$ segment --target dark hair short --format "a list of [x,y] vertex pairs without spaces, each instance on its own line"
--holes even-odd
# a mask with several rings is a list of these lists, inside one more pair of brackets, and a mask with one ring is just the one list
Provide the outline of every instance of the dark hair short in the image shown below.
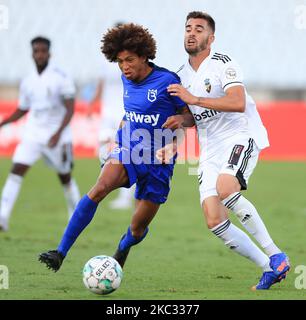
[[35,38],[31,40],[31,44],[32,46],[36,43],[43,43],[47,45],[48,46],[48,50],[49,49],[51,45],[51,41],[48,39],[44,37],[38,36],[36,37]]
[[206,20],[210,28],[211,28],[214,34],[215,30],[215,22],[213,18],[208,14],[204,12],[198,11],[193,11],[188,14],[186,18],[186,23],[189,19],[193,18],[194,19],[201,19]]

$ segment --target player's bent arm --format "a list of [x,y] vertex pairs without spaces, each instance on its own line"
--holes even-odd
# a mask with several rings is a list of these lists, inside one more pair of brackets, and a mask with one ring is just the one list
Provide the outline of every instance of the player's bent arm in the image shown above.
[[117,129],[120,129],[124,126],[126,121],[122,119],[119,125],[119,128]]
[[188,107],[187,106],[183,108],[182,108],[180,114],[172,116],[167,118],[166,122],[162,125],[162,128],[166,128],[169,129],[174,130],[185,127],[192,127],[195,125],[194,118]]
[[240,86],[235,86],[228,88],[225,92],[225,96],[218,98],[210,98],[198,97],[193,95],[185,88],[181,85],[173,84],[168,87],[168,92],[173,96],[177,96],[185,102],[190,105],[196,105],[200,107],[211,109],[222,112],[245,112],[245,94],[244,87],[239,85]]
[[[112,150],[120,145],[119,144],[119,143],[117,139],[117,134],[114,141],[114,144],[112,148]],[[123,118],[120,122],[118,129],[119,130],[124,126],[126,121],[125,121]]]
[[174,157],[177,152],[178,146],[184,141],[185,137],[185,133],[186,127],[191,127],[195,125],[194,118],[187,106],[181,109],[181,114],[169,117],[168,117],[167,121],[163,124],[162,128],[165,128],[174,130],[174,137],[173,141],[157,151],[156,153],[156,157],[161,163],[165,164],[170,163],[171,159]]
[[73,116],[74,110],[74,106],[75,102],[74,98],[69,98],[71,99],[66,99],[64,100],[64,104],[66,109],[66,113],[64,118],[57,132],[57,134],[61,134],[61,133],[64,129],[70,122]]
[[24,110],[17,108],[9,117],[5,119],[1,122],[0,123],[0,127],[1,127],[12,122],[14,122],[18,120],[24,116],[28,111],[29,110]]
[[193,127],[195,124],[194,118],[188,107],[188,105],[181,110],[181,116],[183,116],[184,121],[183,119],[182,126],[185,127]]
[[88,105],[88,109],[87,114],[90,115],[93,113],[94,108],[97,103],[101,103],[100,102],[102,98],[103,86],[103,81],[101,78],[98,82],[94,96],[91,101],[90,101]]
[[56,132],[51,137],[48,143],[48,146],[51,148],[55,147],[57,144],[60,138],[62,132],[67,125],[68,125],[72,118],[74,111],[74,98],[69,98],[71,99],[64,99],[64,105],[67,110],[63,120],[60,126]]
[[226,90],[225,96],[218,98],[211,98],[197,97],[196,105],[210,109],[222,112],[239,112],[243,113],[245,110],[245,104],[246,106],[245,99],[246,101],[244,86],[234,86]]

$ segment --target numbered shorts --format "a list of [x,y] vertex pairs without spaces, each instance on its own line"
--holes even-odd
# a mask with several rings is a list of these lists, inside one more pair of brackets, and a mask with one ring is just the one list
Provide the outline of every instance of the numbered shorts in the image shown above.
[[252,138],[238,137],[228,141],[219,147],[218,153],[207,159],[201,160],[199,165],[198,174],[200,197],[201,204],[207,198],[211,196],[216,196],[218,195],[216,187],[217,179],[220,174],[228,174],[236,176],[241,186],[241,190],[246,190],[248,181],[257,163],[260,150],[258,148],[255,142]]
[[129,188],[136,183],[135,198],[139,200],[149,200],[154,203],[159,204],[166,202],[170,189],[170,185],[171,179],[173,174],[174,164],[169,164],[165,165],[161,164],[144,164],[146,163],[134,164],[131,160],[131,151],[125,148],[116,147],[112,152],[109,157],[119,160],[125,168],[129,179],[129,183],[123,187]]
[[32,141],[26,141],[24,140],[17,146],[14,154],[12,159],[13,163],[19,163],[31,166],[38,160],[41,158],[43,158],[46,164],[54,169],[61,174],[66,174],[71,172],[73,164],[72,143],[66,143],[58,144],[53,148],[49,148],[43,144]]

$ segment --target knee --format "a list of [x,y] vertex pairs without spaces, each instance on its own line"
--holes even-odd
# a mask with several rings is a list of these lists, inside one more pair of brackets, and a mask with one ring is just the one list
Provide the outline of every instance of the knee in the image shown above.
[[71,180],[71,176],[70,173],[68,174],[60,174],[58,175],[60,180],[63,185],[67,185],[69,184]]
[[220,224],[224,220],[224,216],[220,214],[216,214],[216,213],[212,211],[212,209],[208,207],[208,206],[204,204],[204,212],[206,220],[206,222],[208,229],[211,229],[215,227]]
[[89,193],[92,200],[98,203],[108,195],[112,190],[110,186],[107,182],[103,181],[98,181]]
[[14,163],[11,169],[10,173],[21,177],[24,177],[26,173],[30,167],[27,165],[20,164],[18,163]]
[[217,191],[218,193],[218,194],[220,201],[222,201],[226,199],[232,194],[238,191],[233,191],[233,190],[229,188],[227,189],[228,188],[224,188],[222,189],[221,189]]
[[130,227],[132,235],[135,239],[141,239],[144,234],[146,230],[146,228],[135,223],[132,223]]
[[212,229],[217,226],[223,222],[223,218],[222,220],[221,217],[213,217],[215,218],[210,218],[206,220],[207,225],[208,229]]
[[218,179],[217,184],[217,192],[220,200],[222,201],[227,198],[231,195],[237,192],[240,192],[241,188],[241,187],[238,181],[235,177],[231,177],[236,179]]

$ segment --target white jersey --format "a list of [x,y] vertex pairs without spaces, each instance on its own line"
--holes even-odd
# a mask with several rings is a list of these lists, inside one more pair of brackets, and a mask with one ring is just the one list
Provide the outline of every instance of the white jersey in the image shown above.
[[102,92],[102,118],[111,120],[116,123],[116,128],[118,128],[121,121],[124,115],[123,96],[123,86],[121,78],[121,71],[117,63],[107,61],[103,56],[101,69],[102,73],[102,79],[103,83]]
[[[73,98],[75,94],[75,87],[71,79],[65,75],[65,73],[56,67],[48,65],[44,71],[40,74],[35,70],[22,81],[20,88],[19,105],[19,109],[24,110],[29,110],[29,115],[25,130],[24,139],[33,141],[44,144],[47,144],[52,135],[56,132],[61,125],[67,110],[63,103],[63,99]],[[62,132],[60,140],[62,142],[72,142],[72,136],[69,124]]]
[[[266,129],[263,125],[259,115],[257,111],[255,103],[245,90],[246,98],[246,109],[244,113],[234,112],[221,112],[193,105],[188,106],[193,115],[197,126],[199,137],[199,141],[201,148],[201,158],[209,156],[218,152],[218,144],[236,134],[242,134],[254,139],[259,149],[263,149],[269,145]],[[215,53],[211,53],[201,64],[196,72],[190,65],[188,60],[178,72],[183,86],[192,94],[196,96],[208,98],[217,98],[225,96],[225,91],[231,87],[239,85],[243,86],[243,78],[241,70],[237,63],[233,59],[226,55]]]

